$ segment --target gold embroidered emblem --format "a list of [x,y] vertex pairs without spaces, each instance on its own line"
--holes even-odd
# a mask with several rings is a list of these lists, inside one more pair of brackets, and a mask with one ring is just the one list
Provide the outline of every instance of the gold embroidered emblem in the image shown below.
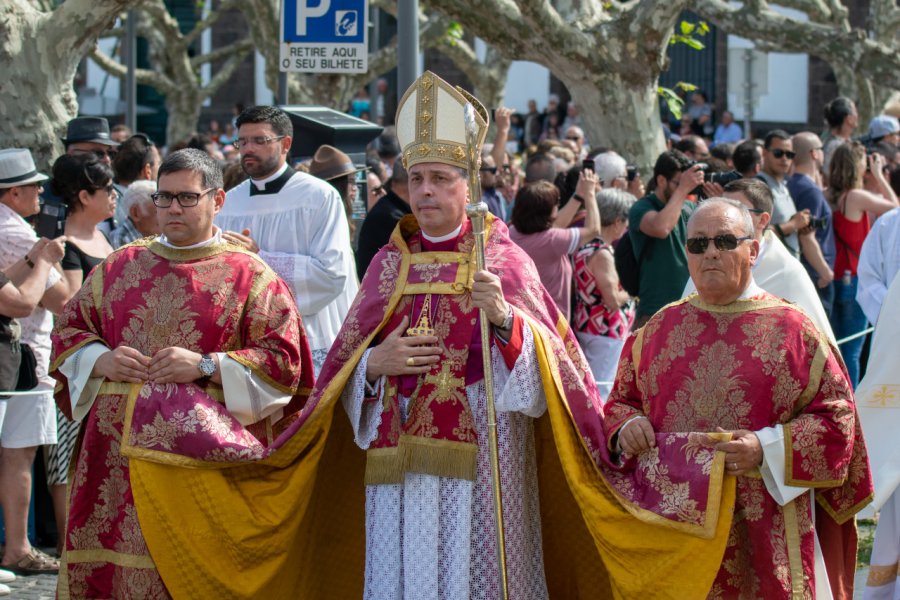
[[431,150],[431,146],[427,144],[423,144],[418,147],[418,151],[420,155],[425,156],[429,154]]
[[435,385],[435,390],[430,398],[442,402],[457,396],[456,391],[464,385],[465,381],[463,378],[452,376],[451,367],[449,363],[445,362],[442,367],[441,371],[436,375],[430,374],[425,376],[425,381]]
[[453,152],[453,158],[459,161],[462,161],[466,156],[465,152],[461,146],[455,146]]
[[431,325],[429,317],[431,310],[431,294],[427,294],[425,297],[419,318],[414,326],[407,329],[406,332],[408,336],[435,336],[435,330]]
[[871,399],[867,404],[874,406],[885,407],[898,405],[898,395],[890,389],[897,386],[890,386],[885,384],[879,387],[876,392],[872,395]]

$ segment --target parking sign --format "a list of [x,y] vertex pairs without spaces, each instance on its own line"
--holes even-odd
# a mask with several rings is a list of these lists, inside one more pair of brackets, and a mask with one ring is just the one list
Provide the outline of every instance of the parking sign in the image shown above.
[[365,73],[368,68],[367,20],[367,0],[282,0],[280,70],[313,73]]

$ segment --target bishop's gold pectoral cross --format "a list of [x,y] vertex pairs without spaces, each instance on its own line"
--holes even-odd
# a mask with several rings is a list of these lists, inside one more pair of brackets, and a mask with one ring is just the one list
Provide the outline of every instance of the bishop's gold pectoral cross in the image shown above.
[[440,402],[450,399],[454,395],[454,391],[465,385],[465,379],[453,376],[449,362],[444,362],[441,371],[436,374],[429,374],[425,376],[425,382],[435,385],[435,390],[433,394],[433,398]]
[[429,315],[431,311],[431,294],[427,294],[424,299],[419,318],[414,326],[410,327],[406,330],[407,335],[412,336],[434,336],[436,332],[432,326],[429,319]]

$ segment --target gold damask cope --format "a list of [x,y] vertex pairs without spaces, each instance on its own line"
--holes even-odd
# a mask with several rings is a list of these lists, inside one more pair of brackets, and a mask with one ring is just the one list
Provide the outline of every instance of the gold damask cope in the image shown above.
[[479,153],[487,133],[489,117],[485,108],[475,97],[458,87],[454,87],[429,70],[417,79],[400,100],[396,116],[397,134],[402,150],[402,162],[407,169],[418,163],[438,162],[468,170],[465,129],[463,110],[466,103],[472,103],[475,108],[478,128],[477,149]]

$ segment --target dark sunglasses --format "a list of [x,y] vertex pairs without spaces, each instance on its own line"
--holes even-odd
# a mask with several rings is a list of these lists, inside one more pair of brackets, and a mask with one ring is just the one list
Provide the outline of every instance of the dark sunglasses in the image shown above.
[[775,149],[770,151],[775,158],[780,159],[786,156],[788,158],[792,160],[796,157],[796,153],[792,151],[789,151],[781,149]]
[[74,152],[82,154],[94,154],[98,159],[102,161],[106,156],[111,160],[115,159],[117,152],[116,150],[95,150],[75,149]]
[[478,170],[484,172],[489,172],[492,174],[496,174],[497,170],[497,169],[496,165],[495,167],[482,167]]
[[738,243],[744,241],[752,239],[752,236],[737,237],[732,234],[722,234],[713,238],[705,237],[698,237],[688,238],[686,242],[686,247],[689,253],[694,254],[701,254],[705,253],[709,245],[711,240],[719,251],[730,251],[736,249]]

